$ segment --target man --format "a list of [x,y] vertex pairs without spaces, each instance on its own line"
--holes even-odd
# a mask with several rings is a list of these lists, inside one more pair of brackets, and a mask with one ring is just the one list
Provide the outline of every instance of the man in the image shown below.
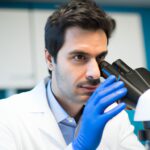
[[58,150],[62,149],[85,150],[93,150],[97,149],[102,150],[143,150],[144,148],[138,141],[136,137],[133,133],[133,128],[129,122],[127,115],[123,110],[126,107],[124,103],[117,105],[116,101],[122,98],[126,95],[127,91],[122,81],[116,81],[115,76],[111,76],[102,83],[100,85],[100,72],[99,65],[108,53],[107,47],[109,38],[115,27],[115,21],[109,17],[101,10],[96,5],[92,0],[75,0],[70,2],[53,13],[53,15],[48,18],[45,28],[45,56],[48,68],[49,68],[50,76],[43,81],[32,90],[28,92],[16,95],[0,102],[0,150]]

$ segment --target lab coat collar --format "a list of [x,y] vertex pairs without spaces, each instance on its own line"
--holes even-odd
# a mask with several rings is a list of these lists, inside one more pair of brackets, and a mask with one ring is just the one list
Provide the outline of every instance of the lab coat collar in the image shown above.
[[[22,112],[41,113],[51,112],[51,111],[48,104],[47,100],[46,91],[46,85],[49,79],[48,77],[43,80],[36,86],[30,91],[15,95],[9,99],[11,99],[10,104],[12,101],[12,105],[16,106],[18,108],[15,110]],[[15,99],[15,100],[11,100],[13,99]],[[18,107],[19,105],[19,109]]]
[[30,107],[29,105],[27,112],[29,112],[31,117],[32,115],[34,119],[35,117],[36,119],[36,126],[37,124],[39,129],[41,133],[41,134],[50,139],[61,149],[65,147],[66,145],[65,141],[60,130],[58,125],[52,112],[49,107],[46,94],[46,85],[48,82],[49,78],[46,78],[38,84],[33,90],[31,90],[29,94],[30,100],[31,103],[29,103]]
[[[58,147],[62,148],[62,146],[65,147],[66,145],[65,141],[60,130],[58,125],[52,112],[49,107],[46,94],[46,86],[48,82],[50,79],[47,77],[34,88],[31,92],[33,96],[33,104],[38,104],[35,106],[31,107],[29,108],[31,109],[27,110],[35,116],[38,113],[40,113],[39,118],[41,115],[41,118],[37,120],[39,121],[38,122],[39,129],[45,136],[49,136],[47,137],[54,140],[52,141],[59,146]],[[34,109],[32,108],[34,107]]]

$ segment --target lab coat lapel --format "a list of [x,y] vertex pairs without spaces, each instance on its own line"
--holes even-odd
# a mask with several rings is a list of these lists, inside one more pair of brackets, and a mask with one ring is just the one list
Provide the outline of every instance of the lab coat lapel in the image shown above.
[[43,82],[42,82],[33,89],[30,94],[32,95],[31,103],[32,100],[33,108],[31,104],[29,110],[29,113],[34,117],[32,118],[36,118],[36,126],[38,125],[39,130],[41,133],[41,134],[45,135],[45,137],[49,138],[59,146],[66,146],[66,144],[62,134],[56,121],[49,107],[47,100],[46,94],[46,90],[45,85],[47,81],[47,79]]
[[32,115],[34,119],[36,116],[36,124],[38,124],[38,126],[37,127],[41,136],[46,139],[49,139],[49,141],[55,143],[55,145],[56,145],[62,149],[63,148],[67,145],[66,144],[64,140],[63,136],[55,119],[52,113],[50,112],[46,112],[42,113],[33,113]]

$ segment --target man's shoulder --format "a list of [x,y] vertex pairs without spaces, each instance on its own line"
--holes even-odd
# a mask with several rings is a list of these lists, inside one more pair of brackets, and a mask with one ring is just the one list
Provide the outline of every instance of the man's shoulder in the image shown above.
[[11,112],[26,112],[39,111],[45,107],[46,99],[46,89],[45,84],[46,84],[45,80],[43,80],[38,84],[33,88],[33,89],[26,92],[25,92],[18,94],[13,95],[5,99],[0,100],[0,112],[4,111]]
[[14,111],[21,107],[22,106],[23,108],[23,104],[29,100],[30,96],[29,95],[31,94],[28,94],[32,91],[27,91],[29,92],[24,92],[19,94],[15,94],[7,98],[3,99],[0,100],[0,111]]

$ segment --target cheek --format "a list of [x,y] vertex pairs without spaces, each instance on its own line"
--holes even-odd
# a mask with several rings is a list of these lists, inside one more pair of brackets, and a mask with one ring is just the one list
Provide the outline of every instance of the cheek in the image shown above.
[[85,81],[85,73],[84,68],[80,67],[82,68],[78,67],[72,67],[68,70],[70,71],[65,72],[65,73],[67,77],[66,81],[67,79],[71,85],[72,83],[72,86],[76,87],[79,83],[79,82],[84,81]]
[[[86,71],[86,65],[76,65],[74,64],[70,61],[66,59],[62,59],[58,59],[56,70],[58,71],[56,71],[56,75],[59,79],[60,77],[63,83],[64,82],[65,85],[68,86],[72,87],[76,87],[77,84],[82,81],[85,81]],[[63,58],[65,58],[64,56]],[[61,62],[59,61],[61,60]],[[69,85],[66,85],[67,84]]]
[[65,66],[62,62],[62,64],[59,63],[55,69],[56,83],[57,81],[58,86],[62,86],[67,87],[72,85],[74,80],[74,76],[72,70],[68,67],[69,66],[65,64]]

